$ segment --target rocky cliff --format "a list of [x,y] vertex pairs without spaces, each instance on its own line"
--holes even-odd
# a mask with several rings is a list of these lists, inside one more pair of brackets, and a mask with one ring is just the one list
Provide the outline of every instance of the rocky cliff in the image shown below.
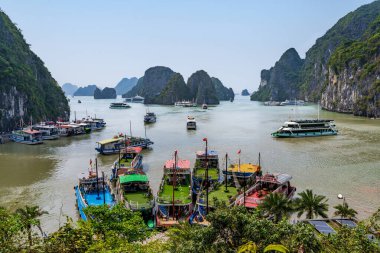
[[137,83],[138,82],[138,78],[134,77],[130,78],[123,78],[115,87],[115,88],[117,95],[122,95],[126,93],[132,89]]
[[[320,38],[316,42],[307,52],[299,74],[294,80],[299,79],[292,86],[288,86],[287,79],[281,78],[274,82],[269,82],[273,75],[273,69],[269,70],[263,70],[261,73],[261,82],[258,91],[251,96],[251,100],[274,100],[291,99],[292,94],[298,98],[316,102],[321,99],[323,100],[323,108],[330,110],[342,112],[353,113],[356,115],[372,115],[372,113],[364,113],[364,110],[357,110],[355,105],[354,98],[359,94],[376,93],[376,85],[372,85],[366,84],[372,80],[377,80],[376,73],[372,72],[365,78],[356,78],[360,69],[350,67],[347,65],[345,69],[338,74],[335,69],[330,68],[330,59],[336,54],[344,48],[349,47],[354,43],[370,39],[366,35],[370,26],[374,23],[380,12],[380,1],[374,1],[373,3],[362,6],[356,10],[348,14],[342,18]],[[294,70],[291,65],[283,68],[278,74],[285,76],[294,74]],[[371,56],[367,59],[369,64],[374,64],[374,62],[370,63],[372,59],[377,57],[376,50],[365,52]],[[289,97],[273,96],[276,90],[284,93]],[[353,59],[361,55],[358,51],[356,56],[351,49],[346,55],[351,55]],[[340,103],[336,102],[338,97],[344,100]],[[332,83],[339,84],[339,88],[332,86]],[[370,103],[368,107],[375,106],[376,108],[376,103]],[[364,67],[367,62],[363,62],[358,65]],[[355,81],[356,79],[356,83],[352,85],[347,85]],[[343,78],[345,72],[348,76]]]
[[302,60],[297,52],[293,47],[287,50],[275,64],[275,66],[268,70],[261,70],[261,82],[258,91],[254,92],[251,97],[252,100],[265,101],[267,100],[280,101],[287,99],[299,98],[299,89],[300,75],[303,64],[303,60]]
[[94,99],[115,99],[117,97],[116,93],[116,89],[107,87],[102,90],[101,90],[98,88],[95,89],[94,94]]
[[181,74],[177,73],[175,73],[169,80],[167,84],[157,97],[155,97],[153,103],[157,104],[172,105],[177,101],[186,100],[191,100],[192,98],[190,94],[190,91],[185,82]]
[[191,75],[187,81],[187,85],[190,91],[191,97],[194,98],[197,103],[197,104],[202,105],[200,104],[206,103],[210,105],[219,104],[219,100],[216,94],[216,92],[214,84],[210,76],[205,71],[201,70],[199,70]]
[[217,78],[213,77],[211,77],[211,79],[214,85],[216,93],[216,95],[220,101],[233,101],[235,95],[232,89],[233,88],[228,88],[224,86],[222,82]]
[[96,85],[89,85],[85,87],[79,87],[75,93],[72,95],[77,96],[92,96],[94,95],[94,91],[98,88],[97,87]]
[[156,96],[160,96],[161,91],[165,88],[170,78],[176,73],[170,69],[171,68],[160,66],[150,68],[144,72],[144,76],[139,79],[135,87],[122,96],[124,97],[132,97],[137,95],[145,97],[145,103],[153,103]]
[[328,110],[347,113],[354,113],[355,115],[380,118],[380,14],[377,19],[370,25],[360,40],[342,45],[332,55],[328,63],[328,79],[322,91],[321,106]]
[[70,83],[66,83],[62,85],[62,89],[64,92],[66,96],[70,96],[74,94],[78,88],[79,87]]
[[247,89],[243,89],[241,93],[242,96],[249,96],[250,94],[248,90]]
[[0,131],[9,131],[20,125],[21,120],[28,123],[32,116],[33,121],[48,120],[57,120],[57,118],[69,119],[70,111],[68,102],[61,88],[53,78],[41,59],[30,50],[30,45],[26,43],[21,33],[21,30],[16,27],[5,13],[0,10]]

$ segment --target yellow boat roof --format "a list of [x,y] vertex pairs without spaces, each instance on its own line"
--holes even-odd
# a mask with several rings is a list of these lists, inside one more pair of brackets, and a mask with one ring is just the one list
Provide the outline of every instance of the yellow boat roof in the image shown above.
[[98,143],[101,145],[107,144],[115,142],[119,142],[119,141],[124,139],[124,137],[118,137],[116,138],[108,139],[97,142]]
[[245,164],[240,164],[240,169],[238,164],[232,164],[227,170],[233,173],[237,172],[252,173],[259,171],[260,169],[259,165],[255,165],[250,163],[243,163]]

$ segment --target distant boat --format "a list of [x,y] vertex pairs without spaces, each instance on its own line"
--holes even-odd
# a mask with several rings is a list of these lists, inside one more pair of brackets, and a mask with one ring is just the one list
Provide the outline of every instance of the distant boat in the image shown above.
[[114,197],[111,193],[110,185],[109,187],[108,182],[105,177],[103,172],[102,175],[98,175],[97,170],[95,171],[92,170],[92,163],[90,160],[90,168],[88,173],[81,173],[78,177],[78,185],[74,187],[76,197],[77,207],[81,218],[82,218],[85,222],[88,218],[84,212],[84,209],[89,206],[94,206],[107,205],[111,208],[115,203]]
[[306,103],[302,100],[285,100],[285,101],[280,103],[281,106],[292,105],[302,106]]
[[20,130],[12,131],[12,134],[10,135],[10,139],[15,142],[25,144],[32,145],[41,144],[43,143],[42,134],[40,131],[29,129],[23,129],[25,130]]
[[174,106],[175,104],[175,106],[186,107],[196,107],[197,105],[198,104],[190,101],[181,100],[183,101],[179,101],[175,102]]
[[187,122],[186,124],[187,130],[196,130],[196,122],[194,117],[192,116],[188,116],[187,118]]
[[53,125],[41,124],[37,125],[32,126],[32,129],[35,130],[39,131],[42,135],[42,139],[45,140],[54,140],[59,138],[60,137],[59,133],[59,129]]
[[150,139],[139,137],[126,136],[126,135],[121,134],[117,136],[114,136],[114,138],[104,140],[97,142],[98,146],[95,150],[104,155],[120,153],[118,152],[126,147],[136,147],[147,148],[151,145],[154,144]]
[[275,132],[271,134],[274,137],[284,138],[289,137],[311,137],[322,136],[337,135],[338,131],[335,127],[335,124],[333,120],[321,119],[314,119],[310,120],[291,120],[284,123],[282,127],[281,127]]
[[126,98],[125,100],[126,102],[139,103],[144,103],[145,99],[145,98],[138,95],[135,96],[130,98]]
[[264,105],[267,106],[280,106],[281,104],[281,102],[275,101],[268,101],[264,102]]
[[126,109],[132,107],[126,103],[122,102],[119,103],[111,103],[109,107],[111,109]]
[[202,106],[202,109],[208,109],[208,105],[204,103]]
[[147,112],[145,116],[144,117],[144,122],[147,123],[155,123],[156,121],[156,116],[154,112]]
[[81,100],[78,100],[78,103],[81,103]]

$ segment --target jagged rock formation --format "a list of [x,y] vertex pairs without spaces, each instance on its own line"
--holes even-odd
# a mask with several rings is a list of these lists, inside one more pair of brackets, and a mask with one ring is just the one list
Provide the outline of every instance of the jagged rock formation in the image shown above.
[[94,94],[95,89],[97,89],[97,86],[95,85],[89,85],[85,87],[79,87],[77,91],[72,95],[76,96],[93,96]]
[[66,83],[62,85],[62,89],[64,92],[66,96],[67,96],[71,95],[70,96],[74,94],[78,88],[78,86],[76,85],[74,85],[70,83]]
[[[321,99],[323,108],[334,111],[352,113],[356,115],[369,116],[376,116],[379,109],[379,104],[377,99],[379,91],[377,88],[378,72],[374,71],[377,67],[379,47],[372,43],[373,49],[362,52],[354,49],[360,45],[356,43],[362,42],[362,46],[366,44],[371,44],[371,40],[376,40],[379,33],[374,27],[379,26],[375,24],[380,12],[380,1],[374,1],[373,3],[364,5],[340,19],[332,28],[327,31],[325,35],[318,39],[314,45],[307,51],[306,56],[299,75],[299,81],[292,87],[288,87],[284,80],[272,83],[268,86],[272,73],[265,71],[261,73],[262,78],[258,92],[251,96],[251,100],[269,100],[273,90],[283,87],[287,90],[295,89],[294,94],[299,98],[315,102]],[[329,61],[332,59],[337,59],[344,52],[345,58],[337,65],[344,66],[339,72],[333,67],[337,60]],[[285,76],[292,73],[284,69],[282,74]],[[361,56],[367,55],[365,59]],[[354,61],[359,58],[361,61]],[[368,30],[372,28],[372,33]]]
[[94,99],[115,99],[117,97],[116,93],[116,89],[107,87],[102,90],[101,90],[98,88],[95,89],[94,94]]
[[323,108],[334,111],[349,113],[353,112],[356,115],[380,118],[380,15],[369,27],[361,40],[343,45],[337,49],[331,57],[328,64],[328,80],[323,90],[321,102]]
[[30,45],[25,42],[20,29],[16,27],[5,13],[0,10],[0,132],[5,131],[9,131],[20,125],[21,121],[28,122],[32,116],[33,121],[65,119],[69,119],[70,109],[67,100],[61,88],[53,78],[41,59],[30,50]]
[[191,75],[188,80],[187,84],[190,90],[191,97],[195,98],[196,103],[202,105],[200,104],[206,103],[210,105],[219,104],[219,100],[216,94],[216,92],[214,84],[212,80],[206,71],[200,70]]
[[158,104],[171,105],[175,103],[176,101],[187,100],[191,100],[192,98],[190,94],[190,91],[185,82],[181,74],[177,73],[175,73],[169,80],[167,84],[157,97],[154,98],[153,103]]
[[124,78],[115,86],[116,94],[118,95],[122,95],[126,93],[132,89],[137,83],[138,82],[138,78],[134,77],[130,78]]
[[221,101],[233,101],[235,95],[232,89],[233,88],[228,88],[224,86],[222,82],[217,78],[213,77],[211,77],[211,79],[214,85],[218,99]]
[[241,93],[242,96],[249,96],[250,94],[248,90],[247,89],[243,89]]
[[268,70],[261,70],[261,82],[258,91],[254,92],[251,97],[251,100],[265,101],[268,100],[278,101],[282,101],[286,99],[293,99],[299,97],[299,89],[298,85],[300,81],[300,75],[303,64],[303,61],[300,57],[295,49],[291,48],[286,51],[281,57],[278,62],[276,62],[275,66]]
[[156,66],[146,70],[144,76],[139,79],[135,87],[122,96],[124,97],[132,97],[137,95],[145,97],[145,103],[149,104],[154,102],[155,97],[160,95],[161,92],[165,87],[170,79],[175,73],[170,68],[161,66]]

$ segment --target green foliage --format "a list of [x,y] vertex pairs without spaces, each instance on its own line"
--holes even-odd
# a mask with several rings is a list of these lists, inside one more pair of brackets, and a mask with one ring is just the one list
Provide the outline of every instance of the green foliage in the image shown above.
[[87,207],[84,211],[87,217],[91,217],[88,222],[95,234],[96,234],[102,238],[112,237],[116,236],[128,242],[132,242],[141,240],[147,237],[150,233],[142,218],[141,214],[138,212],[132,212],[131,210],[127,210],[122,204],[119,204],[110,209],[107,205],[97,206],[91,206]]
[[290,199],[285,196],[284,194],[278,193],[270,193],[270,194],[266,196],[264,200],[259,206],[259,208],[263,210],[269,217],[273,217],[274,222],[277,223],[285,217],[287,218],[290,217],[290,216],[293,211],[292,203]]
[[305,213],[307,219],[312,219],[316,217],[320,216],[324,218],[327,218],[327,214],[328,208],[327,200],[325,196],[315,194],[309,189],[306,190],[298,194],[300,198],[295,199],[295,209],[298,213],[297,216],[300,217]]
[[[17,106],[21,101],[26,112],[24,119],[25,122],[29,121],[31,116],[37,121],[46,119],[55,120],[57,117],[68,118],[70,111],[67,100],[62,90],[57,83],[51,76],[41,59],[30,50],[29,46],[25,41],[20,31],[11,21],[6,14],[0,11],[0,91],[15,97]],[[0,131],[14,128],[15,124],[21,117],[16,115],[16,118],[8,118],[2,117],[0,124]],[[4,102],[6,99],[0,99],[0,107],[8,109],[11,105]]]
[[339,204],[339,205],[333,207],[337,210],[334,213],[335,216],[339,216],[345,218],[355,218],[357,213],[356,211],[348,206],[347,202],[343,202],[343,204]]

